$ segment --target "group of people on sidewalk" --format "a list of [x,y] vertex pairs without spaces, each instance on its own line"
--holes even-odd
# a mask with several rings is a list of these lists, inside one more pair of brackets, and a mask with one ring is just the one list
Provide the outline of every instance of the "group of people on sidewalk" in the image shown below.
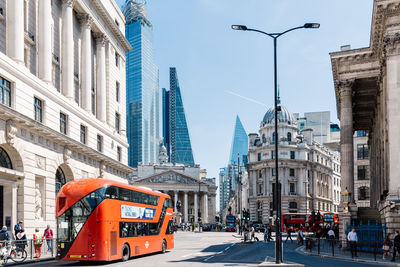
[[392,257],[391,261],[395,261],[396,257],[396,254],[399,253],[400,255],[400,238],[399,231],[396,230],[394,236],[393,243],[390,237],[390,234],[387,234],[384,240],[382,250],[383,248],[384,253],[383,254],[383,260],[385,260],[387,255],[392,255]]
[[[54,235],[53,236],[53,231],[48,224],[47,227],[44,231],[43,236],[38,228],[35,229],[35,233],[33,235],[33,242],[35,254],[34,258],[41,258],[41,249],[44,239],[47,244],[47,251],[51,252],[53,248],[52,247],[52,243]],[[24,249],[27,245],[27,239],[23,225],[23,221],[19,221],[14,227],[14,235],[15,245],[19,248]],[[3,226],[0,232],[0,247],[6,243],[10,242],[12,238],[7,229],[7,226]]]

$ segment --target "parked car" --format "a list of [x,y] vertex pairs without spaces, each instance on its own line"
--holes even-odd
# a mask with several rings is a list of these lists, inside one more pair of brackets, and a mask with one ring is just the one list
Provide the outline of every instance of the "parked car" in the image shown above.
[[203,224],[202,226],[202,230],[205,231],[211,231],[211,225],[209,224]]

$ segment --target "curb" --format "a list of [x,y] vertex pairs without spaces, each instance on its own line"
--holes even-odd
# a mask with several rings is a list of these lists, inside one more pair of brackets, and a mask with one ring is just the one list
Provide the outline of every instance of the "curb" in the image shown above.
[[50,258],[34,259],[28,259],[22,262],[12,262],[12,260],[9,260],[7,264],[3,265],[0,264],[0,266],[17,266],[27,264],[32,264],[40,262],[44,262],[48,261],[55,260],[55,257],[48,257]]
[[295,251],[302,254],[309,256],[313,256],[317,257],[333,259],[339,259],[344,261],[351,262],[365,263],[378,265],[389,266],[393,266],[400,267],[400,264],[396,263],[384,262],[369,260],[363,259],[359,259],[343,258],[343,257],[327,255],[314,253],[305,251],[305,247],[303,246],[298,248]]

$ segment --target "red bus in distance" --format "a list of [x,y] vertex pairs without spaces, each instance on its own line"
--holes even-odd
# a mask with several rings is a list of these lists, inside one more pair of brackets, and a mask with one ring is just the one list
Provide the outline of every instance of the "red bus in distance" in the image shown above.
[[57,231],[57,252],[56,259],[61,260],[100,261],[127,260],[131,257],[160,251],[164,252],[174,247],[173,225],[173,211],[171,197],[166,194],[148,189],[101,178],[86,178],[72,181],[64,185],[57,196],[56,207]]

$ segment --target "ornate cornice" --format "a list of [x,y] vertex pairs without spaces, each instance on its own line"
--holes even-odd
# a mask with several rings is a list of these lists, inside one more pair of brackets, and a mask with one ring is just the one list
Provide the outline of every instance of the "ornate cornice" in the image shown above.
[[104,34],[100,33],[98,33],[94,34],[94,36],[96,41],[96,45],[105,46],[105,44],[108,40],[106,36]]

